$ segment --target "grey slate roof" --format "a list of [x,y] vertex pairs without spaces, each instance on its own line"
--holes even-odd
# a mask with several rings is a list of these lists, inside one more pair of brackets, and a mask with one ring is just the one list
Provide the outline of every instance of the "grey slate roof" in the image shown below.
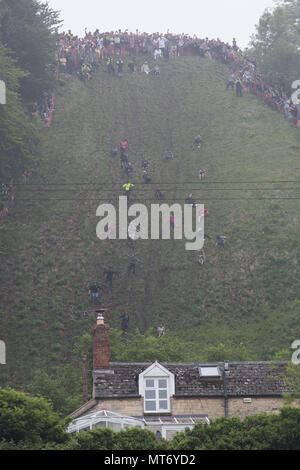
[[[276,363],[275,367],[269,362],[233,362],[229,364],[229,372],[226,378],[228,396],[244,397],[275,396],[280,396],[288,391],[283,381],[274,377],[284,372],[287,362]],[[139,397],[138,382],[139,374],[148,368],[153,363],[111,363],[110,373],[106,373],[102,371],[94,371],[95,398],[128,398]],[[175,375],[175,398],[186,397],[220,397],[224,396],[224,386],[223,379],[212,379],[200,377],[199,372],[199,367],[208,366],[219,366],[222,375],[224,368],[224,363],[216,363],[212,364],[202,363],[164,363],[159,363]]]

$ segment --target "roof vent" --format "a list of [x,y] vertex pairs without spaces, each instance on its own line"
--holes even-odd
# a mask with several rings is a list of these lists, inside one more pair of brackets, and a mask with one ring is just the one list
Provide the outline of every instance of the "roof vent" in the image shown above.
[[205,378],[219,378],[221,377],[221,373],[219,367],[217,366],[201,366],[200,368],[199,366],[199,371],[200,377]]

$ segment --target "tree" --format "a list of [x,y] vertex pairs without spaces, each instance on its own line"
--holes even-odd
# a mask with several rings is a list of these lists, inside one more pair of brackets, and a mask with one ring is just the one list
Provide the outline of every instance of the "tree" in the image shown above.
[[[285,372],[279,375],[278,378],[283,380],[286,386],[291,392],[286,394],[284,398],[287,404],[289,404],[296,400],[300,398],[300,364],[293,364],[291,361],[286,367]],[[299,405],[300,401],[299,399]]]
[[71,446],[73,450],[151,450],[155,450],[166,449],[166,442],[156,438],[153,432],[145,429],[136,428],[115,432],[107,428],[105,429],[97,429],[97,430],[81,432],[75,436],[72,436],[73,442]]
[[19,81],[27,75],[17,67],[14,60],[9,56],[9,52],[4,46],[0,44],[0,61],[1,79],[6,83],[6,105],[0,105],[0,175],[1,179],[8,180],[14,175],[21,172],[33,162],[36,145],[38,141],[37,126],[26,114],[19,96]]
[[256,27],[257,32],[252,38],[253,53],[256,58],[259,69],[263,77],[266,82],[283,88],[287,91],[291,91],[291,85],[293,81],[299,79],[300,73],[300,52],[299,48],[300,44],[299,33],[300,11],[299,0],[286,0],[277,2],[278,6],[272,11],[266,10],[259,20],[259,24]]
[[56,443],[54,444],[65,443],[68,439],[68,435],[64,430],[64,424],[58,414],[54,412],[51,405],[44,398],[33,398],[23,393],[10,389],[6,389],[0,388],[0,435],[2,439],[13,444],[30,445],[41,446],[46,443]]
[[169,449],[178,450],[300,450],[300,410],[293,408],[283,408],[279,415],[275,414],[271,415],[264,414],[249,416],[242,420],[236,417],[232,418],[220,418],[216,420],[209,425],[205,424],[198,424],[191,430],[187,429],[185,432],[177,434],[169,443]]
[[76,368],[69,366],[58,366],[49,372],[42,370],[35,371],[33,378],[28,388],[31,395],[43,397],[52,403],[54,411],[58,412],[61,417],[65,417],[82,405],[82,396],[81,373],[80,367]]
[[12,52],[17,61],[17,65],[28,74],[21,79],[21,91],[23,99],[27,102],[31,102],[39,99],[44,91],[51,90],[55,84],[55,76],[53,73],[53,66],[56,60],[56,45],[58,37],[58,27],[61,22],[59,19],[59,13],[54,11],[45,3],[40,3],[35,0],[2,0],[2,7],[0,10],[0,20],[1,24],[0,35],[3,44],[9,48]]

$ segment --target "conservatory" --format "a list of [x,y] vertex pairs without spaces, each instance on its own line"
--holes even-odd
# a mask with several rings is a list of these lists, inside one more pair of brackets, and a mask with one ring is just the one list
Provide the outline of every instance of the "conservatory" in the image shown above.
[[136,427],[143,428],[145,427],[145,421],[142,419],[135,418],[128,416],[122,415],[106,410],[102,410],[95,413],[90,414],[74,420],[72,422],[67,428],[67,432],[70,433],[85,431],[103,428],[108,428],[112,430],[117,432],[123,430]]

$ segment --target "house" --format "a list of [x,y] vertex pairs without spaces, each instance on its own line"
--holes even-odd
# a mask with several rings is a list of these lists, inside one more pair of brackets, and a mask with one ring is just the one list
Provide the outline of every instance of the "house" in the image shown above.
[[[99,315],[93,330],[93,398],[71,415],[74,420],[72,431],[97,427],[86,423],[106,410],[119,416],[118,425],[110,426],[108,418],[105,424],[116,430],[137,425],[151,430],[159,436],[170,439],[176,431],[182,431],[187,427],[191,428],[198,422],[206,422],[224,416],[230,417],[237,416],[242,418],[250,415],[264,412],[271,413],[278,412],[283,404],[283,396],[288,390],[283,380],[277,376],[284,372],[287,363],[283,362],[274,364],[264,362],[176,363],[119,363],[110,361],[109,325],[105,324],[103,316]],[[78,422],[85,422],[85,427],[79,426]]]

